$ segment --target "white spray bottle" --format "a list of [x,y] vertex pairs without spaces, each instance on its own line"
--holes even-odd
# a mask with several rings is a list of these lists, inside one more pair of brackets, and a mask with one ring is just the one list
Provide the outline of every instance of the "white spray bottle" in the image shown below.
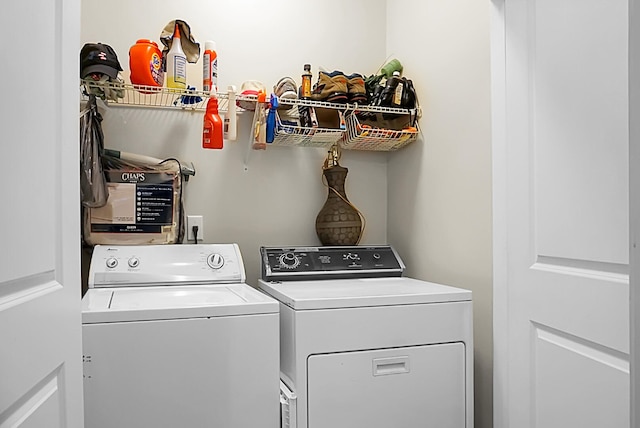
[[226,140],[235,141],[237,138],[237,115],[236,96],[237,94],[235,85],[228,85],[228,110],[225,117],[224,122],[224,135]]
[[166,84],[168,88],[185,89],[186,87],[186,56],[181,45],[181,39],[179,26],[176,22],[171,46],[166,59],[167,75]]

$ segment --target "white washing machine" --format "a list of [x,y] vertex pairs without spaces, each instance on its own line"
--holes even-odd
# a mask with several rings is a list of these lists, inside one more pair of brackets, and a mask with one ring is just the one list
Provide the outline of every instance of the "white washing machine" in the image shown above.
[[86,428],[141,428],[214,427],[237,428],[257,427],[276,428],[280,426],[279,403],[280,398],[278,302],[244,283],[245,271],[239,247],[234,244],[206,245],[96,246],[91,260],[89,288],[82,301],[85,423]]
[[262,269],[261,289],[280,301],[280,364],[282,379],[288,390],[283,396],[296,397],[283,403],[296,403],[296,409],[283,409],[283,414],[292,416],[285,426],[301,428],[473,428],[473,369],[472,304],[470,291],[403,277],[404,264],[391,246],[364,247],[261,247]]

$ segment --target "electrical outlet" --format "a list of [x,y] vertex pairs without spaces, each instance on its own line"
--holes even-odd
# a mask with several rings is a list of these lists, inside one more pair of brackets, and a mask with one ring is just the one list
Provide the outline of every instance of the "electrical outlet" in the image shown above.
[[199,215],[187,215],[187,240],[195,243],[195,239],[193,231],[193,226],[198,226],[197,237],[198,243],[204,240],[203,216]]

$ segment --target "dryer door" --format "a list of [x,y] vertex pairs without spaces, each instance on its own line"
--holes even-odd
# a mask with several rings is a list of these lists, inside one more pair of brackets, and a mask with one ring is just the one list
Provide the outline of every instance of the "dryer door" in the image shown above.
[[465,428],[465,352],[463,343],[451,343],[400,348],[315,355],[308,357],[308,428],[349,428],[356,427],[379,428],[415,428],[420,427]]

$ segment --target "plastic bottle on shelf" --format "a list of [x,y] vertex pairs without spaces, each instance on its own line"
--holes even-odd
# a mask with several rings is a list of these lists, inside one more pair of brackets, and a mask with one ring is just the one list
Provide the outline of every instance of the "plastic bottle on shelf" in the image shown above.
[[224,135],[226,140],[235,141],[237,137],[237,117],[236,94],[236,87],[233,85],[228,85],[228,110],[226,115],[224,119]]
[[389,107],[400,107],[402,102],[403,84],[398,71],[394,71],[392,76],[384,82],[384,88],[382,89],[375,105]]
[[271,143],[275,140],[276,130],[276,111],[279,105],[278,97],[274,94],[271,94],[269,103],[268,112],[266,120],[266,143]]
[[398,107],[398,108],[402,106],[402,99],[404,91],[404,83],[400,77],[400,71],[394,71],[392,77],[395,81],[395,85],[394,94],[392,98],[392,103],[391,103],[393,107]]
[[167,54],[166,62],[167,74],[167,88],[183,89],[182,90],[186,89],[186,55],[185,55],[181,45],[181,40],[179,27],[176,23],[174,31],[171,48]]
[[218,113],[218,101],[216,97],[210,97],[207,103],[203,124],[202,147],[208,149],[223,149],[223,132],[224,124]]
[[393,59],[384,65],[381,69],[381,73],[387,78],[388,78],[392,77],[394,72],[399,71],[397,72],[401,72],[403,71],[403,67],[399,60],[395,59]]
[[254,132],[254,137],[253,150],[265,150],[267,146],[266,143],[266,94],[262,89],[258,94],[257,99],[257,103],[255,115],[256,115],[255,125]]
[[218,61],[215,42],[211,41],[205,41],[205,49],[203,57],[203,91],[215,93],[218,91],[217,82],[217,77],[218,73],[217,66]]
[[303,99],[309,99],[311,96],[311,78],[312,80],[311,65],[306,63],[304,66],[304,72],[302,75],[302,82],[300,90],[300,97]]
[[[138,39],[129,51],[130,80],[133,85],[139,85],[157,87],[161,87],[164,83],[164,73],[162,70],[162,53],[155,42],[147,39]],[[153,93],[153,89],[144,88],[136,86],[137,90],[142,93]]]

